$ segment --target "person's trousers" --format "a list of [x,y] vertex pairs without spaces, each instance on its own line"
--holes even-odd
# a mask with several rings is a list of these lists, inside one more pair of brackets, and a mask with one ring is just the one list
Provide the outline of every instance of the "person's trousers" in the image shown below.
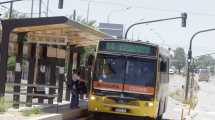
[[72,92],[71,100],[70,104],[70,108],[77,108],[79,104],[79,94],[76,92]]

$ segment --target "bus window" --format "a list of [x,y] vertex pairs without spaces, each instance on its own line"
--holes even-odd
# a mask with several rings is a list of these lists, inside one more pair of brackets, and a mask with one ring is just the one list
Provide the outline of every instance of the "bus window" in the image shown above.
[[144,61],[139,59],[139,60],[135,58],[136,59],[130,58],[128,58],[127,63],[126,78],[125,83],[130,84],[138,85],[149,86],[153,86],[155,85],[156,73],[155,75],[156,69],[156,62],[154,61],[144,60]]
[[117,57],[113,56],[98,56],[96,64],[96,66],[94,80],[100,80],[106,82],[122,83],[122,82],[124,79],[124,73],[125,69],[124,68],[125,64],[125,60],[122,58]]
[[168,72],[169,72],[168,68],[169,70],[168,65],[168,61],[161,61],[160,64],[160,82],[163,83],[168,83],[169,81]]
[[160,64],[160,72],[168,72],[167,66],[168,68],[167,62],[163,61],[161,61]]

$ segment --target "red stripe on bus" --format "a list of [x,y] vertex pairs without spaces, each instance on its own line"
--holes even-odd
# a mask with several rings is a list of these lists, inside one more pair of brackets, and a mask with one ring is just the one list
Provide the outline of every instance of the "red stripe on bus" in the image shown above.
[[[130,92],[144,94],[154,95],[155,88],[153,87],[148,87],[139,85],[135,85],[125,84],[124,87],[124,91],[126,92]],[[115,90],[119,91],[117,90],[122,90],[123,88],[123,84],[121,83],[115,83],[100,81],[93,81],[93,84],[94,88],[99,89]]]

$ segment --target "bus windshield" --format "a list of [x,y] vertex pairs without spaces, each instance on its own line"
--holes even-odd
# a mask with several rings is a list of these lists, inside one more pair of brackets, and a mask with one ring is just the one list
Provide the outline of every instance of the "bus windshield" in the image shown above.
[[99,56],[97,60],[96,67],[95,76],[96,78],[94,79],[99,80],[106,82],[117,83],[122,83],[123,79],[124,81],[125,65],[125,60],[122,58],[114,56]]
[[114,83],[134,85],[148,86],[151,87],[155,86],[155,82],[156,76],[155,72],[156,70],[156,64],[155,60],[149,60],[138,58],[133,58],[121,56],[101,55],[100,54],[97,58],[94,80],[98,80],[107,83]]
[[156,67],[156,63],[154,59],[154,61],[152,60],[148,61],[150,60],[143,60],[135,58],[128,58],[127,61],[126,75],[125,84],[141,85],[146,86],[153,86],[155,85],[156,73],[155,75]]

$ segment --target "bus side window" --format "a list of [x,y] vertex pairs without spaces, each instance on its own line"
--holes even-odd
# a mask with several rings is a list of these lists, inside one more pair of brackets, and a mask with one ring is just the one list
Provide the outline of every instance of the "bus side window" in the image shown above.
[[167,72],[167,66],[168,68],[167,62],[163,61],[161,61],[160,64],[160,72]]
[[160,79],[161,83],[167,83],[168,81],[168,62],[166,61],[161,61],[160,64]]

